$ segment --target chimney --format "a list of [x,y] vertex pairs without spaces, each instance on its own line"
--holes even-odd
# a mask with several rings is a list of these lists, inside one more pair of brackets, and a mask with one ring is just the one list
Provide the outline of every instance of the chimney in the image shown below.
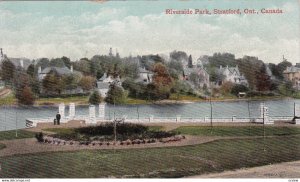
[[41,66],[39,66],[38,69],[38,74],[41,74],[42,70]]
[[73,65],[72,64],[70,69],[72,74],[73,72]]
[[24,68],[24,64],[23,60],[20,60],[20,65],[23,69]]

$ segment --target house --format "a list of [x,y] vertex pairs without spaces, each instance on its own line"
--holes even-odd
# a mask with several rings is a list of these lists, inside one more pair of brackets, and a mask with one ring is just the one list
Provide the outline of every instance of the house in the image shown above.
[[199,82],[198,80],[199,85],[195,85],[196,87],[200,87],[202,88],[206,85],[207,89],[208,88],[210,87],[210,83],[209,74],[205,68],[203,67],[190,68],[186,67],[185,69],[184,67],[183,75],[182,79],[188,81],[190,76],[192,73],[196,73],[199,77],[198,76],[199,80]]
[[44,77],[52,71],[54,71],[60,76],[66,75],[75,74],[79,75],[81,78],[82,74],[80,72],[76,71],[73,70],[73,66],[72,65],[70,69],[67,67],[48,67],[42,70],[40,66],[38,69],[38,80],[41,81],[45,78]]
[[152,78],[154,74],[153,72],[149,71],[144,68],[139,67],[139,78],[135,81],[138,82],[139,82],[147,84],[152,82]]
[[226,67],[222,67],[221,64],[218,70],[218,74],[223,75],[222,81],[221,79],[217,84],[216,82],[217,86],[219,86],[223,84],[221,83],[227,82],[231,82],[235,84],[241,84],[247,86],[248,86],[248,82],[244,76],[245,75],[241,74],[237,65],[234,67],[228,67],[228,64]]
[[287,67],[285,71],[283,73],[285,79],[292,82],[293,88],[298,89],[296,90],[300,90],[300,68],[299,68],[295,66],[290,66],[292,67]]
[[6,58],[13,63],[15,67],[21,67],[26,70],[27,70],[27,69],[32,62],[27,58],[15,58],[7,57],[6,54],[3,54],[3,50],[4,49],[0,48],[0,63]]
[[108,89],[109,91],[109,86],[114,83],[121,87],[121,81],[119,77],[115,78],[114,79],[111,75],[107,75],[105,72],[104,74],[97,82],[97,88],[102,97],[106,97],[107,95]]

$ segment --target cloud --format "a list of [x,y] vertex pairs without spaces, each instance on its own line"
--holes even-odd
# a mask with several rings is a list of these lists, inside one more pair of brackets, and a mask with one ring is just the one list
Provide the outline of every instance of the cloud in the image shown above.
[[[273,16],[246,16],[226,15],[216,16],[180,15],[150,14],[142,16],[131,15],[125,8],[112,8],[104,7],[95,12],[83,12],[75,16],[66,15],[58,17],[53,15],[45,16],[41,16],[36,13],[20,13],[15,14],[10,11],[0,11],[0,17],[5,17],[5,21],[1,22],[0,36],[1,45],[8,56],[15,57],[27,57],[31,58],[46,57],[57,57],[66,56],[70,57],[74,60],[84,57],[87,51],[87,57],[91,57],[96,54],[107,54],[110,47],[116,48],[122,56],[142,54],[158,54],[162,53],[167,54],[174,50],[183,50],[197,58],[203,54],[207,54],[211,55],[215,52],[230,52],[236,54],[236,57],[241,57],[245,55],[255,56],[267,62],[279,62],[283,53],[292,62],[299,62],[299,37],[297,25],[290,25],[285,19],[285,15],[275,17]],[[288,4],[283,4],[290,11],[294,12],[294,9]],[[15,28],[18,24],[20,28]]]

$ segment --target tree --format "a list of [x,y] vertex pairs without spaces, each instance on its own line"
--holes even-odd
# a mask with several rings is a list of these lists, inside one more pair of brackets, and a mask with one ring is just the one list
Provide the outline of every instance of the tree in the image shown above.
[[89,103],[95,105],[99,104],[100,102],[101,104],[102,99],[101,95],[97,90],[95,91],[90,95],[89,99]]
[[224,82],[220,88],[221,93],[224,95],[229,95],[227,94],[231,93],[231,91],[233,87],[233,83],[231,82]]
[[50,66],[57,67],[65,67],[65,65],[63,59],[59,58],[54,58],[53,60],[52,58],[49,64]]
[[264,64],[260,69],[260,70],[256,72],[256,87],[258,91],[269,91],[271,87],[271,81],[270,76],[266,73],[266,69]]
[[187,61],[188,59],[188,57],[186,53],[182,51],[178,51],[174,50],[174,51],[170,53],[170,58],[171,60],[175,60],[180,62],[183,61]]
[[45,93],[48,94],[55,94],[53,95],[60,94],[62,92],[63,88],[64,88],[63,83],[60,77],[56,72],[57,71],[50,71],[45,77],[42,82],[42,87]]
[[285,82],[279,85],[278,89],[281,94],[286,96],[290,96],[295,92],[295,88],[294,90],[292,82],[288,81],[286,82]]
[[172,88],[174,83],[173,79],[170,75],[165,66],[161,63],[158,63],[154,65],[154,70],[153,68],[154,73],[153,80],[153,85],[155,88],[156,94],[158,99],[165,99],[169,98],[171,88]]
[[24,105],[33,105],[35,100],[35,98],[33,93],[30,87],[29,86],[25,86],[17,95],[16,93],[16,98],[18,99],[18,103]]
[[191,54],[188,59],[188,66],[189,68],[193,68],[193,64],[192,57]]
[[74,69],[79,71],[83,73],[85,75],[90,75],[92,74],[91,69],[92,65],[91,67],[91,61],[86,58],[84,58],[80,59],[81,60],[75,62],[74,65]]
[[248,87],[247,87],[244,85],[239,84],[235,84],[232,88],[231,90],[231,94],[236,95],[237,96],[239,92],[248,92],[249,91]]
[[116,84],[111,84],[108,93],[107,91],[107,95],[105,99],[106,102],[112,104],[120,104],[125,103],[127,95],[121,87]]
[[15,70],[16,69],[14,65],[10,60],[6,59],[2,62],[1,67],[1,71],[2,69],[1,76],[3,80],[4,80],[6,84],[12,84],[13,79]]
[[85,91],[89,91],[94,88],[95,83],[96,79],[94,77],[90,76],[83,76],[80,81],[79,84],[80,87]]
[[71,61],[68,57],[62,56],[64,57],[60,58],[63,62],[66,67],[71,68]]
[[34,64],[30,64],[28,68],[27,69],[27,74],[31,76],[32,77],[36,76],[35,75],[35,69]]

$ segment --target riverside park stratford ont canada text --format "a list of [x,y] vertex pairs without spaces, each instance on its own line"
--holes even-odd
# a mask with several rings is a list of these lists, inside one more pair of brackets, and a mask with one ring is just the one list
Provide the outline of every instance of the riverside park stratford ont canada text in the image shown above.
[[225,15],[234,14],[238,15],[245,14],[280,14],[284,13],[282,9],[276,8],[278,9],[268,9],[264,8],[260,9],[251,9],[246,8],[244,9],[211,9],[213,10],[207,9],[183,9],[179,10],[175,9],[167,9],[165,10],[165,14],[170,15],[176,14],[193,15],[220,15],[224,14]]

